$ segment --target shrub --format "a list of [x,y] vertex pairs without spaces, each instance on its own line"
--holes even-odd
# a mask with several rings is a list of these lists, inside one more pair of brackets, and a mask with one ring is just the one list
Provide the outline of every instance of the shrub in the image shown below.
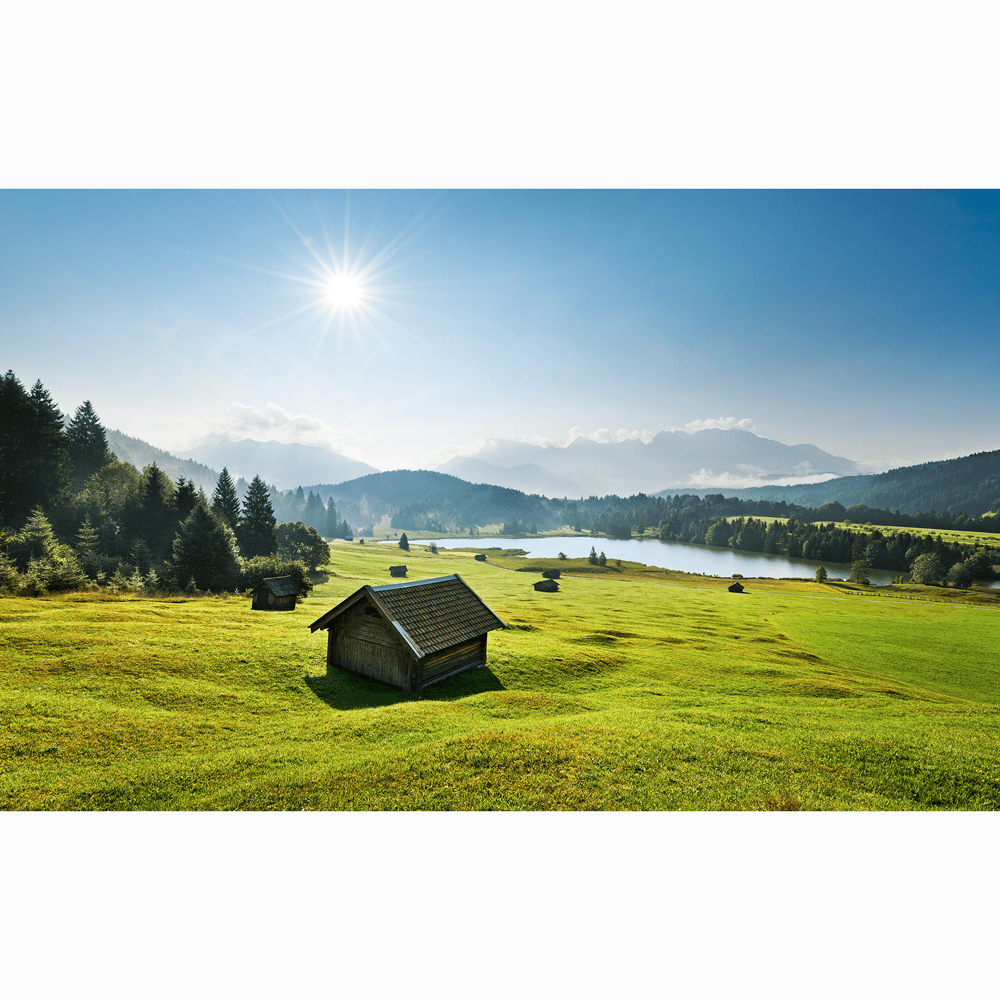
[[237,577],[236,589],[242,591],[250,590],[259,585],[263,579],[284,576],[290,576],[302,593],[306,593],[314,587],[303,562],[294,561],[290,562],[282,561],[278,556],[258,556],[244,561]]

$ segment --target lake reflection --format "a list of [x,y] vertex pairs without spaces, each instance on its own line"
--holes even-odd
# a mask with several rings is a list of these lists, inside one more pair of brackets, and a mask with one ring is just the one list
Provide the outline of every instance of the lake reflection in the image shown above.
[[[672,570],[730,578],[735,572],[747,577],[761,577],[811,579],[820,565],[825,566],[831,579],[848,579],[852,566],[759,553],[749,553],[673,541],[597,538],[586,536],[551,536],[527,538],[457,538],[412,540],[412,545],[428,545],[432,540],[440,548],[468,548],[481,547],[522,548],[535,558],[557,558],[561,551],[569,558],[587,558],[593,546],[599,554],[602,550],[609,560],[620,559]],[[865,572],[873,585],[887,586],[899,574],[893,571],[870,569]]]

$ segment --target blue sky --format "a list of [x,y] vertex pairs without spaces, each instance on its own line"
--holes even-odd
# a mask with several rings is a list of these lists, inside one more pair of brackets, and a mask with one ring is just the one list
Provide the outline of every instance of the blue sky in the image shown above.
[[[443,191],[9,190],[0,193],[0,250],[5,360],[27,386],[40,378],[67,412],[89,398],[106,425],[177,451],[209,432],[323,444],[380,468],[432,467],[492,437],[565,443],[578,433],[610,437],[733,422],[789,444],[807,442],[880,468],[1000,447],[993,371],[997,352],[999,195],[980,191],[470,190]],[[361,300],[345,313],[324,297],[323,275],[346,267],[362,276]]]

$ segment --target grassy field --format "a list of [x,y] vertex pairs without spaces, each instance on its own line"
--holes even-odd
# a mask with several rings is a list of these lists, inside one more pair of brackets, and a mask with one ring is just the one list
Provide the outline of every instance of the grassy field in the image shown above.
[[811,582],[743,580],[748,592],[731,596],[724,581],[626,564],[592,568],[583,560],[558,561],[564,573],[559,594],[534,593],[524,561],[509,557],[478,564],[469,553],[411,551],[405,558],[412,580],[458,572],[511,627],[490,634],[488,666],[411,695],[325,666],[325,633],[310,634],[307,624],[366,582],[389,582],[388,566],[401,560],[396,548],[337,542],[326,576],[294,614],[251,613],[248,599],[71,597],[0,600],[1,807],[5,809],[207,809],[826,810],[995,809],[1000,807],[1000,669],[997,664],[998,607],[930,602],[934,588],[900,587],[894,597],[859,599],[865,588],[821,586]]

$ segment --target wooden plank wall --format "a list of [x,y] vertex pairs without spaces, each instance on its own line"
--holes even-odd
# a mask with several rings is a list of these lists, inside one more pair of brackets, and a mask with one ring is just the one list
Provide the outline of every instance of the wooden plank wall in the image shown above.
[[448,648],[425,658],[422,665],[421,687],[463,670],[485,665],[487,636],[483,635],[477,639]]
[[340,616],[331,628],[328,649],[328,664],[356,672],[407,690],[410,690],[412,656],[402,640],[375,614],[368,613],[367,602],[361,601]]

